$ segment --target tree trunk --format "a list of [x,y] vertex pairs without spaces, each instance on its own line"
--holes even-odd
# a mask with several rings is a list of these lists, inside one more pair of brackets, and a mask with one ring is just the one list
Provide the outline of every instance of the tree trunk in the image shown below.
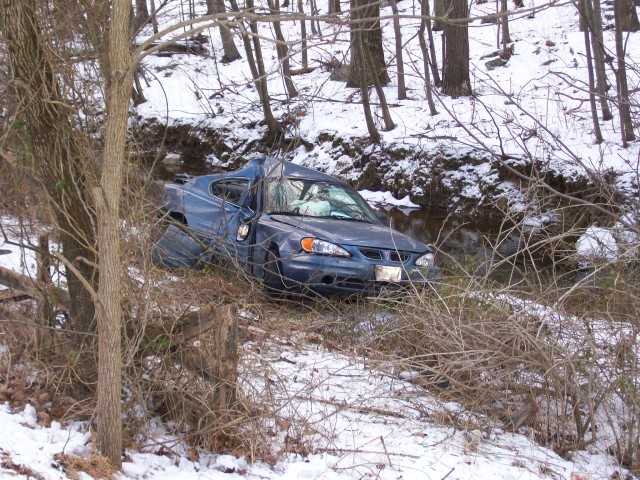
[[[281,67],[282,74],[285,84],[287,90],[287,94],[289,99],[297,97],[298,93],[292,80],[289,57],[289,49],[281,29],[280,21],[273,19],[272,24],[277,42],[276,45],[276,50]],[[279,4],[278,0],[267,0],[272,15],[278,16],[280,12]]]
[[[260,99],[264,117],[268,130],[269,136],[273,139],[277,138],[282,133],[282,127],[273,114],[270,104],[270,99],[268,91],[266,73],[263,60],[258,29],[256,20],[252,19],[249,21],[252,36],[257,74],[255,82],[256,86],[260,93]],[[251,13],[255,13],[253,0],[246,0],[246,4],[247,10]]]
[[620,26],[621,30],[627,32],[635,32],[640,30],[640,23],[637,14],[635,6],[634,0],[621,0],[617,3],[619,4]]
[[86,136],[75,128],[69,117],[69,107],[63,99],[52,59],[55,55],[42,39],[35,0],[0,0],[0,31],[4,34],[9,69],[14,80],[8,87],[18,97],[22,110],[16,113],[16,120],[23,128],[26,157],[33,160],[34,173],[47,195],[53,210],[60,235],[63,254],[76,269],[66,268],[67,283],[71,298],[70,313],[71,329],[78,332],[73,341],[78,353],[78,361],[82,367],[78,373],[88,382],[92,381],[95,362],[91,335],[95,332],[93,299],[90,293],[75,272],[79,273],[91,288],[96,283],[94,214],[87,189],[93,165],[93,154]]
[[150,1],[151,11],[151,15],[152,29],[154,34],[158,34],[158,24],[157,17],[156,13],[155,0],[148,0]]
[[331,14],[336,14],[341,13],[341,9],[340,0],[328,0],[328,12],[331,16]]
[[[441,82],[439,74],[436,54],[433,34],[433,30],[431,26],[431,21],[427,21],[423,18],[423,20],[426,24],[426,26],[429,44],[429,51],[428,62],[431,69],[431,73],[433,77],[433,82],[435,86],[439,86]],[[429,15],[430,9],[429,0],[422,0],[421,5],[421,11],[426,13],[421,14],[424,17]]]
[[607,94],[609,87],[606,74],[605,55],[603,37],[600,0],[594,0],[593,4],[588,0],[584,0],[586,9],[585,13],[588,19],[593,56],[595,68],[597,92],[601,107],[603,120],[609,120],[613,118],[607,98]]
[[[588,29],[584,33],[585,51],[587,63],[589,87],[589,99],[595,138],[595,143],[600,144],[603,140],[598,118],[595,93],[596,88],[595,84],[594,69],[591,50],[590,35]],[[586,19],[591,18],[587,4],[592,0],[581,0],[582,12]]]
[[122,358],[121,352],[122,320],[120,238],[120,204],[125,162],[126,135],[133,76],[128,27],[130,10],[128,6],[131,0],[112,0],[109,42],[110,70],[104,73],[107,80],[107,117],[103,165],[100,184],[94,191],[97,209],[97,218],[100,274],[96,315],[98,326],[98,375],[96,421],[97,426],[96,441],[99,451],[120,469],[122,451],[121,382]]
[[422,17],[418,34],[419,41],[423,57],[423,61],[425,76],[425,89],[427,101],[431,115],[435,115],[439,112],[437,112],[433,98],[430,74],[430,61],[425,38],[425,30],[428,26],[430,22],[426,20],[429,10],[428,0],[421,0],[421,15]]
[[621,129],[623,146],[626,148],[628,144],[627,142],[635,139],[630,111],[629,95],[627,82],[625,56],[622,34],[622,25],[626,11],[626,0],[614,0],[615,32],[615,38],[617,62],[617,69],[616,73],[618,98],[620,115]]
[[304,70],[308,68],[308,46],[306,26],[306,22],[304,18],[304,11],[303,4],[302,0],[298,0],[297,5],[298,11],[303,17],[300,22],[301,36],[301,59],[302,69]]
[[506,50],[506,45],[511,42],[509,27],[508,18],[508,0],[500,0],[500,10],[503,15],[501,18],[502,36],[502,45],[504,50]]
[[[442,88],[443,93],[455,98],[461,96],[468,96],[472,94],[470,83],[469,68],[469,49],[468,26],[466,19],[468,18],[468,7],[467,0],[448,0],[447,4],[448,18],[455,22],[447,22],[444,27],[445,51],[445,55]],[[461,20],[456,23],[455,20]]]
[[[233,40],[233,36],[231,31],[227,25],[225,19],[220,18],[219,29],[223,50],[222,63],[230,63],[241,58],[241,56]],[[207,0],[207,15],[222,14],[226,12],[224,0]]]
[[136,31],[142,27],[146,23],[149,21],[149,12],[146,0],[135,0],[136,9],[135,22],[135,29]]
[[445,0],[434,0],[434,16],[436,17],[433,22],[432,31],[440,31],[444,30],[444,23],[442,19],[444,18],[446,13],[445,4]]
[[[379,15],[380,9],[378,0],[351,0],[351,66],[347,83],[347,87],[357,87],[361,85],[360,77],[364,74],[366,85],[373,85],[372,74],[376,75],[379,82],[383,85],[389,84],[389,78],[384,60],[384,54],[382,42],[382,31],[380,25]],[[367,60],[358,53],[357,32],[362,33],[362,39],[364,47],[372,56],[374,64],[374,72],[370,72],[366,65],[359,62]]]
[[396,0],[390,0],[390,4],[393,12],[393,19],[395,42],[397,73],[398,100],[403,100],[407,98],[405,82],[404,67],[403,56],[402,37],[400,27],[399,16]]
[[[375,125],[371,111],[370,99],[369,98],[368,86],[365,75],[359,75],[360,88],[365,119],[370,139],[374,143],[380,143],[381,139],[380,135]],[[365,65],[364,52],[364,43],[362,30],[358,29],[354,32],[352,32],[352,49],[356,48],[354,53],[352,50],[352,59],[354,54],[359,58],[359,62],[361,65]]]
[[[395,125],[391,117],[389,108],[386,99],[382,85],[378,79],[377,76],[372,74],[375,68],[373,57],[370,51],[364,48],[364,44],[361,44],[362,53],[365,60],[366,67],[371,78],[373,79],[374,87],[378,96],[385,126],[385,130],[388,131],[395,129]],[[360,40],[364,39],[364,35],[360,35]]]
[[[243,44],[245,52],[254,83],[257,82],[259,77],[255,59],[252,50],[250,36],[243,22],[240,27],[243,41]],[[238,13],[240,12],[239,7],[236,0],[229,0],[231,7],[232,11]],[[258,89],[259,96],[261,93],[259,89]]]

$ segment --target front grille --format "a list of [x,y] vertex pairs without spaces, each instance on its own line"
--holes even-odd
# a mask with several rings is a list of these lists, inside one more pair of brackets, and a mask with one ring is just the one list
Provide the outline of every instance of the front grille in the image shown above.
[[410,258],[410,254],[409,254],[405,252],[396,251],[392,251],[391,253],[390,251],[390,261],[393,262],[398,262],[403,263],[407,262]]
[[373,249],[360,249],[361,254],[366,258],[370,259],[371,260],[382,260],[383,256],[381,251]]
[[[395,263],[405,263],[409,261],[412,255],[408,252],[392,250],[387,252],[380,250],[369,248],[360,248],[360,253],[366,258],[370,260],[379,261],[383,260],[385,257],[389,259],[390,262]],[[388,256],[384,254],[388,252]]]

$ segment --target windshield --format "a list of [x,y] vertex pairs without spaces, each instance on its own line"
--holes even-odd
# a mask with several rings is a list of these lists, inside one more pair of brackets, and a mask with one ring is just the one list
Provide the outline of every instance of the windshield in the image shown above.
[[361,221],[372,223],[377,223],[377,218],[375,214],[363,198],[352,188],[343,185],[313,180],[280,178],[268,180],[266,184],[265,205],[265,213],[270,214],[299,215],[306,216]]

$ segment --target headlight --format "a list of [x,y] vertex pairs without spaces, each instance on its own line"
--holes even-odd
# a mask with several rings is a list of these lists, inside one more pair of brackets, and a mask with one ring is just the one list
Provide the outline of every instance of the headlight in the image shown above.
[[352,255],[341,247],[332,243],[309,237],[301,239],[301,247],[307,252],[323,255],[327,255],[349,257]]
[[429,266],[429,267],[434,265],[434,260],[435,258],[433,252],[428,252],[430,253],[426,253],[421,256],[416,260],[415,265],[420,266]]
[[241,225],[240,225],[237,231],[237,238],[236,236],[237,241],[242,241],[246,239],[249,233],[249,225],[247,224],[243,224]]

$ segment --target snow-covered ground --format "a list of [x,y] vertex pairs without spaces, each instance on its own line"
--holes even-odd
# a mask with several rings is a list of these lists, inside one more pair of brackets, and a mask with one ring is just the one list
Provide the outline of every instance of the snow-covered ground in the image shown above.
[[[149,440],[136,451],[128,450],[119,479],[239,478],[296,480],[301,479],[443,479],[569,479],[574,472],[587,472],[590,479],[608,479],[621,470],[609,456],[598,453],[595,449],[576,452],[572,461],[563,460],[550,450],[540,447],[525,434],[506,432],[498,428],[487,430],[464,430],[441,426],[435,420],[440,416],[465,414],[456,403],[442,404],[417,386],[369,367],[364,359],[326,351],[322,348],[308,347],[294,350],[274,347],[260,354],[271,370],[269,377],[281,386],[279,402],[282,417],[305,421],[292,424],[291,430],[303,428],[315,432],[305,438],[305,454],[285,453],[274,467],[261,463],[251,464],[244,458],[200,452],[195,459],[189,448],[169,436],[160,423],[151,423]],[[26,466],[40,478],[57,479],[68,478],[60,464],[60,454],[88,457],[94,452],[86,424],[74,423],[63,426],[54,421],[49,427],[39,426],[35,408],[28,405],[20,412],[13,412],[8,404],[0,405],[0,478],[28,478],[15,473],[15,466]],[[255,388],[260,388],[256,378],[243,378]],[[281,450],[286,446],[274,440],[274,450]]]

